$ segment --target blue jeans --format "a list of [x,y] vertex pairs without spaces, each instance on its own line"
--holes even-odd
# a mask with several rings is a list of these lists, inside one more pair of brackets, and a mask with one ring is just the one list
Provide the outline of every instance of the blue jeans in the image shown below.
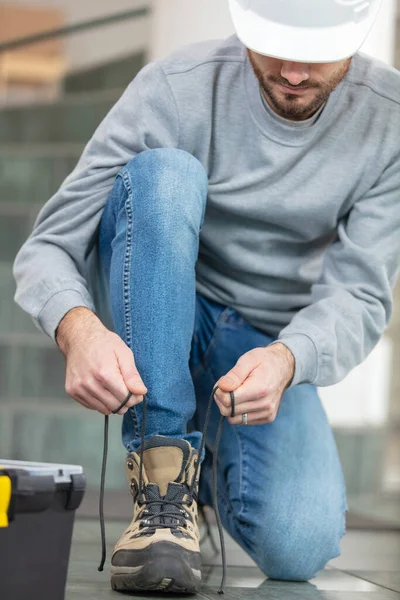
[[[146,438],[156,434],[186,439],[198,449],[209,396],[217,380],[231,369],[242,354],[256,347],[268,345],[274,339],[250,325],[234,308],[216,303],[196,292],[195,265],[198,257],[199,235],[204,219],[208,185],[207,174],[198,159],[181,150],[164,148],[142,152],[130,161],[119,173],[102,215],[99,236],[101,266],[110,285],[110,298],[115,331],[133,351],[138,370],[148,390],[148,412]],[[345,531],[346,494],[342,471],[333,435],[315,387],[301,384],[285,391],[275,422],[256,426],[233,426],[225,422],[219,452],[219,478],[218,501],[224,527],[255,561],[265,574],[274,579],[307,581],[340,553],[339,542]],[[208,450],[202,465],[199,498],[203,504],[212,505],[210,452],[213,446],[220,414],[215,403],[206,442]],[[136,422],[133,409],[123,417],[123,443],[129,451],[136,450],[140,442],[139,425],[143,409],[138,405]]]

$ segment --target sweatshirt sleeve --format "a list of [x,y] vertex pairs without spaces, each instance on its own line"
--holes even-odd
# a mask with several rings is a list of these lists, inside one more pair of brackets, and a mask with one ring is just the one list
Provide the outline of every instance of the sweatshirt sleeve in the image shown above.
[[65,314],[74,307],[83,306],[94,310],[93,302],[85,276],[85,262],[95,244],[98,228],[103,210],[117,174],[133,157],[143,151],[161,147],[177,147],[179,143],[179,121],[175,101],[162,67],[156,62],[151,62],[141,70],[102,122],[87,145],[77,165],[54,196],[48,200],[39,213],[29,237],[19,251],[14,261],[13,274],[17,285],[14,300],[25,311],[30,314],[36,326],[54,341],[57,326]]
[[351,210],[338,226],[337,238],[325,252],[322,276],[312,287],[310,304],[296,314],[287,327],[281,331],[276,342],[280,341],[291,350],[295,358],[295,375],[290,385],[309,383],[319,386],[328,386],[339,382],[355,367],[365,359],[377,343],[387,327],[392,314],[393,290],[400,269],[400,158],[396,159],[385,170],[377,183],[361,200],[357,201]]

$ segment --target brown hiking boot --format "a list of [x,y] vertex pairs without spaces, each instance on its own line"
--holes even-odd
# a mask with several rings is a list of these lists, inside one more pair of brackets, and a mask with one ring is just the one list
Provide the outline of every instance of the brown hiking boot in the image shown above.
[[199,590],[201,582],[201,561],[197,509],[197,482],[193,482],[198,454],[188,441],[160,436],[155,436],[144,443],[143,452],[142,477],[140,473],[140,451],[127,455],[126,468],[134,503],[134,511],[133,520],[116,545],[111,562],[111,586],[116,591],[160,591],[184,593],[194,593]]

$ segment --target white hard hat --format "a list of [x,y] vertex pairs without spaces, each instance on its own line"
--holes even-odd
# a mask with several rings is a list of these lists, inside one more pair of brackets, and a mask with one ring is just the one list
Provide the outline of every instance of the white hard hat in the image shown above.
[[284,60],[309,63],[323,63],[340,61],[353,55],[359,50],[369,33],[381,7],[383,0],[229,0],[231,14],[238,37],[246,47],[258,53]]

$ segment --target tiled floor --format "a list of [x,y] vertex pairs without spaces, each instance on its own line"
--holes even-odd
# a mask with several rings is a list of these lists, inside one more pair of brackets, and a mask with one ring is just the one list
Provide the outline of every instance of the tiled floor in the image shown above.
[[[333,600],[400,600],[400,532],[385,532],[349,531],[342,541],[342,553],[340,557],[332,561],[325,570],[309,583],[287,583],[267,580],[254,564],[226,533],[228,573],[225,595],[225,600]],[[67,590],[66,600],[114,600],[127,596],[117,594],[110,589],[107,568],[102,574],[96,570],[100,559],[100,545],[99,526],[95,520],[76,520]],[[199,596],[200,600],[217,600],[221,598],[217,593],[221,577],[220,556],[215,556],[208,540],[203,544],[204,580],[204,588]],[[110,556],[113,544],[124,528],[125,523],[112,521],[107,523],[108,557]],[[139,596],[144,599],[151,600],[147,594]],[[158,594],[157,598],[166,598],[165,594]]]

